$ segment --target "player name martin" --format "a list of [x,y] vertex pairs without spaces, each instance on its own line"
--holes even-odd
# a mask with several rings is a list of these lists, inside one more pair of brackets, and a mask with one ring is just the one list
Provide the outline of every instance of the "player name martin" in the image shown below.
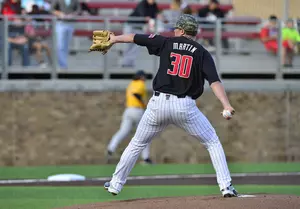
[[173,49],[176,50],[184,50],[189,51],[193,53],[197,50],[197,48],[190,44],[182,43],[173,43]]

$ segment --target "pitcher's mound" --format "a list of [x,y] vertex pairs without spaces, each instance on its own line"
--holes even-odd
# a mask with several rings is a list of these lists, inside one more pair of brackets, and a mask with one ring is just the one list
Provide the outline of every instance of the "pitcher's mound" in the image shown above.
[[140,199],[120,201],[116,201],[103,203],[99,203],[84,205],[79,205],[67,207],[63,209],[300,209],[300,197],[296,196],[284,195],[259,195],[247,195],[236,198],[223,198],[219,196],[205,196],[183,197],[158,198],[148,199]]

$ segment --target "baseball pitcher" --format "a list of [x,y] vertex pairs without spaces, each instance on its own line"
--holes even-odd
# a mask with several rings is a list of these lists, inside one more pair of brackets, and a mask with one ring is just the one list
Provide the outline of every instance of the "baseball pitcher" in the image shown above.
[[213,59],[210,53],[194,40],[198,30],[198,23],[195,17],[186,14],[179,17],[175,25],[174,37],[165,37],[153,34],[151,35],[135,34],[115,36],[109,32],[94,31],[94,42],[90,49],[91,51],[98,50],[105,54],[113,44],[120,43],[134,43],[147,48],[150,55],[155,55],[160,57],[160,63],[158,71],[153,81],[153,87],[154,91],[146,110],[138,126],[134,136],[122,155],[110,182],[106,182],[104,186],[111,194],[116,195],[120,193],[125,183],[141,152],[151,141],[154,137],[162,131],[170,124],[174,124],[199,140],[209,152],[213,166],[216,172],[217,180],[221,192],[224,197],[236,197],[238,194],[231,183],[231,176],[228,168],[224,151],[215,130],[204,114],[197,108],[195,100],[201,96],[204,90],[204,83],[206,79],[215,95],[223,105],[223,118],[230,119],[233,115],[235,111],[228,100],[226,93],[218,75]]
[[[107,148],[107,163],[110,163],[112,156],[115,151],[117,147],[129,134],[133,127],[133,126],[137,126],[144,113],[144,109],[146,108],[146,100],[147,94],[145,82],[145,75],[144,71],[140,70],[135,75],[133,79],[128,86],[126,90],[126,108],[123,114],[121,123],[120,128],[116,134],[112,138]],[[142,158],[145,164],[152,164],[152,160],[150,158],[150,143],[142,152]]]

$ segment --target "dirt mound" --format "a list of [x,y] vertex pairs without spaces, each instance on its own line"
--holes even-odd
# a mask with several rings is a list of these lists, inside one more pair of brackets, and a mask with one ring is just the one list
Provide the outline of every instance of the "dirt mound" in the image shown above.
[[140,199],[99,203],[84,205],[79,205],[62,208],[61,209],[126,209],[230,209],[296,209],[300,209],[300,197],[296,196],[284,195],[260,195],[262,194],[251,197],[227,198],[226,199],[219,196],[206,196],[184,197],[159,198],[147,199]]

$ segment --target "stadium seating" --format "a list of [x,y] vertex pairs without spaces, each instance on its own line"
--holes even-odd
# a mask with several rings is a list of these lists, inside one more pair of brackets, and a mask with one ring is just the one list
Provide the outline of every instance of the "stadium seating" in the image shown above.
[[[123,15],[115,15],[111,10],[127,10],[127,12],[136,6],[136,2],[105,2],[88,2],[88,7],[102,9],[99,14],[99,16],[82,16],[78,21],[79,26],[75,31],[75,36],[82,41],[87,41],[87,38],[91,38],[93,29],[104,27],[104,19],[109,17],[109,22],[112,23],[109,28],[114,31],[117,35],[122,33],[122,25],[127,19],[127,14],[123,13]],[[222,38],[254,40],[259,38],[259,34],[256,26],[260,26],[261,22],[260,18],[244,16],[234,16],[226,19],[226,22],[229,26],[227,30],[222,32]],[[243,63],[245,59],[255,60],[258,55],[254,52],[249,58],[233,55],[222,58],[221,66],[226,66],[221,70],[225,69],[224,73],[222,73],[222,77],[229,74],[234,74],[235,76],[238,71],[241,75],[238,77],[243,77],[246,72],[251,73],[251,76],[260,77],[262,72],[257,73],[254,69],[258,68],[256,65],[247,67],[246,63],[243,67],[247,70],[231,68],[233,67],[232,60],[241,59]],[[60,78],[66,78],[60,76],[79,78],[96,79],[98,75],[102,78],[104,75],[102,71],[104,65],[101,60],[101,67],[97,67],[97,71],[91,70],[92,71],[81,70],[80,65],[75,66],[79,69],[71,73],[72,72],[60,72],[58,76]],[[125,77],[125,73],[131,73],[130,69],[123,70],[113,67],[110,62],[109,67],[110,77],[117,76]],[[208,31],[202,30],[197,36],[198,39],[207,38],[214,38],[216,34],[212,31]],[[274,79],[275,73],[273,69],[275,70],[276,63],[274,59],[274,67],[268,64],[264,65],[264,72],[271,75],[270,79]],[[85,59],[92,60],[91,55],[84,55],[79,49],[80,56],[83,56],[81,65],[84,61],[85,68],[92,69],[92,67],[88,67],[88,61],[85,62]],[[47,36],[51,35],[51,30],[38,30],[39,35]],[[221,6],[224,10],[228,11],[232,9],[232,5],[227,4]],[[167,9],[169,4],[165,3],[159,3],[160,8],[163,8]],[[174,33],[165,31],[160,33],[163,35],[168,36],[172,36]],[[194,8],[198,9],[205,5],[197,4],[191,4]],[[18,71],[9,73],[9,76],[19,76]],[[267,57],[269,60],[273,59],[273,57]],[[86,51],[85,47],[82,51]],[[151,64],[151,60],[147,65]],[[250,62],[250,64],[258,62]],[[149,73],[152,68],[149,68]],[[48,76],[50,79],[50,72]],[[259,44],[256,40],[255,43]],[[131,74],[127,76],[131,77]],[[249,78],[249,75],[245,76]],[[247,49],[247,47],[243,49]]]
[[[86,3],[89,8],[101,10],[117,9],[120,10],[130,9],[131,10],[135,8],[138,2],[116,1],[91,1]],[[261,22],[259,18],[246,16],[240,16],[236,17],[231,17],[225,21],[227,25],[253,25],[251,26],[259,25]],[[252,32],[254,31],[246,32],[232,31],[222,32],[222,37],[225,38],[253,39],[259,38],[258,32]],[[122,24],[127,20],[127,16],[117,16],[113,14],[102,16],[100,12],[99,15],[107,18],[112,18],[109,23],[118,23]],[[77,29],[75,32],[75,36],[82,37],[90,37],[93,31],[89,30]],[[198,34],[198,38],[212,38],[215,36],[213,32],[204,31]],[[84,22],[99,23],[104,22],[104,20],[94,19],[88,18],[81,18],[78,22]],[[227,12],[231,11],[233,8],[233,4],[220,4],[221,9]],[[194,10],[198,10],[204,7],[204,4],[190,3],[189,6]],[[163,2],[165,3],[158,3],[158,7],[163,10],[169,8],[169,3]],[[50,34],[50,31],[40,31],[41,34]],[[167,32],[163,32],[162,35],[172,35],[171,33]],[[114,34],[119,34],[123,31],[117,30]]]
[[[131,10],[135,8],[138,2],[113,1],[91,1],[86,3],[88,7],[94,9],[98,9],[99,16],[105,14],[105,17],[113,17],[113,19],[109,21],[112,23],[122,23],[127,20],[127,16],[122,16],[120,12],[114,13],[115,12],[105,13],[101,12],[108,9],[109,11],[116,10]],[[260,24],[261,22],[259,18],[246,16],[240,16],[236,17],[231,17],[225,21],[227,25],[250,25],[255,26]],[[254,32],[252,31],[248,32],[232,31],[222,32],[222,38],[248,39],[257,39],[259,36],[258,32]],[[213,38],[216,36],[213,32],[205,30],[198,34],[197,38]],[[92,31],[88,30],[75,30],[75,36],[83,37],[86,36],[91,36]],[[205,7],[205,4],[194,3],[188,2],[193,11],[197,11],[201,8]],[[234,8],[232,4],[221,4],[219,7],[227,13]],[[159,9],[163,10],[165,9],[169,9],[169,2],[160,2],[159,0],[158,5]],[[83,21],[90,22],[103,22],[103,21],[95,20],[81,19],[80,21],[85,22]],[[172,35],[172,33],[167,32],[163,32],[162,35]],[[119,30],[114,32],[119,35],[122,31]]]
[[[95,1],[97,2],[87,2],[87,4],[89,8],[98,9],[110,9],[117,8],[128,9],[132,9],[136,7],[137,3],[138,2],[125,2],[109,1],[105,2],[101,1],[102,2]],[[233,7],[231,4],[223,4],[219,7],[223,10],[227,12],[234,8]],[[192,9],[199,10],[199,9],[204,7],[206,5],[193,3],[194,4],[189,4],[189,5]],[[163,10],[164,9],[168,9],[170,4],[168,3],[158,3],[158,5],[159,9]]]

